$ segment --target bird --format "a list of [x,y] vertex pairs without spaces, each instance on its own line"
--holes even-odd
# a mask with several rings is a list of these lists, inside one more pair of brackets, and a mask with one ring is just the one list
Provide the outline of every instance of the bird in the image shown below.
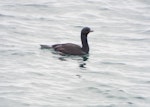
[[45,45],[40,45],[41,47],[41,49],[51,49],[51,48],[58,52],[63,53],[61,54],[74,55],[85,55],[89,53],[89,46],[87,38],[89,33],[94,31],[92,30],[88,27],[84,27],[81,31],[81,40],[82,46],[80,46],[76,44],[70,43],[57,44],[51,45],[53,46]]

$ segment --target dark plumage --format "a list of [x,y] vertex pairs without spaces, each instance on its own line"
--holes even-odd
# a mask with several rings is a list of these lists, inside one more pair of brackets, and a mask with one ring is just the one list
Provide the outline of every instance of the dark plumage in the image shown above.
[[88,43],[87,38],[88,33],[93,32],[89,27],[84,27],[81,31],[81,37],[82,47],[81,47],[78,45],[71,43],[60,44],[56,44],[51,46],[45,45],[41,45],[42,50],[43,49],[47,49],[52,48],[56,51],[58,51],[64,54],[75,55],[84,55],[89,53],[89,47]]

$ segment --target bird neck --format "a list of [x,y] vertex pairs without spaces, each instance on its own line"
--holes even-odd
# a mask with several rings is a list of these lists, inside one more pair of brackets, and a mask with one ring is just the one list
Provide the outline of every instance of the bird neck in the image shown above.
[[87,39],[87,34],[85,34],[81,33],[81,38],[82,46],[82,50],[87,53],[89,52],[89,47]]

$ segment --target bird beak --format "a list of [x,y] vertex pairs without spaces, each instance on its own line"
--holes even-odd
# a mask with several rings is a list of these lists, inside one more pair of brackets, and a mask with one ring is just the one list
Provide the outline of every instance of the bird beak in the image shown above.
[[92,30],[90,30],[90,32],[95,32]]

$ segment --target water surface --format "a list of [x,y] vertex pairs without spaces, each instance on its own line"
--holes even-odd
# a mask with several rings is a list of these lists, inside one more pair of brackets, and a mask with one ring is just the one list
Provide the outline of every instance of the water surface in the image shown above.
[[[108,0],[48,0],[1,0],[0,3],[0,77],[0,107],[150,107],[150,96],[149,92],[150,88],[150,39],[149,35],[150,33],[150,0],[114,0],[116,1]],[[39,44],[50,44],[72,42],[80,45],[80,31],[84,26],[88,26],[95,31],[88,36],[90,48],[90,55],[85,57],[73,56],[63,56],[56,54],[51,50],[41,50]]]

